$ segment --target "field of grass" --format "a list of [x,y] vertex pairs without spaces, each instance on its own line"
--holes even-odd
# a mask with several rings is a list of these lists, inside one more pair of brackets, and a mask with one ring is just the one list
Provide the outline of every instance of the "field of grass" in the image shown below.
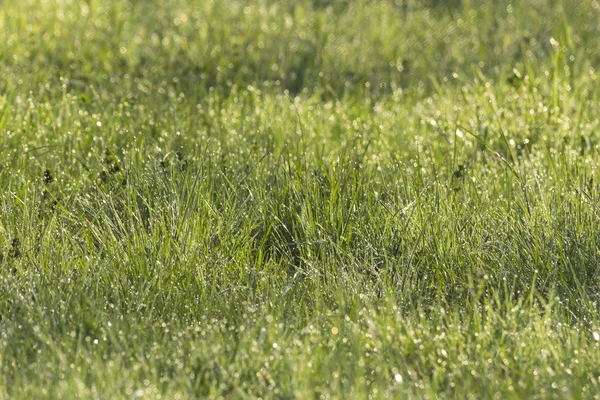
[[289,399],[482,398],[597,398],[600,393],[600,99],[600,3],[596,0],[446,0],[7,0],[0,6],[0,398],[126,399],[275,398]]

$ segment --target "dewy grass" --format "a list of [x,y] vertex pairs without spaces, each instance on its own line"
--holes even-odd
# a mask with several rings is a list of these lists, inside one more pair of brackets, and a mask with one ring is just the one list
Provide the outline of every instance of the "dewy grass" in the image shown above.
[[540,0],[510,4],[488,1],[186,1],[23,1],[5,3],[0,11],[0,315],[0,398],[545,398],[595,398],[600,391],[600,322],[597,309],[600,261],[598,155],[600,121],[597,67],[600,57],[598,3]]

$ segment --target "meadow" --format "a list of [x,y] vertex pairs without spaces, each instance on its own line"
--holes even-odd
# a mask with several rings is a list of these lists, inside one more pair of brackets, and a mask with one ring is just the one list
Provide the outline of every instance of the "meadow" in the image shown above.
[[596,0],[229,0],[7,0],[0,9],[0,399],[214,399],[595,398],[600,397],[600,183],[598,175],[600,164],[600,3]]

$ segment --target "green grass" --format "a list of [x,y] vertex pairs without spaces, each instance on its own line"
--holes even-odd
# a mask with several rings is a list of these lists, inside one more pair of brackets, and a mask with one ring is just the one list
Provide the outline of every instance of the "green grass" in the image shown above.
[[0,11],[0,252],[0,398],[300,398],[594,398],[600,391],[600,181],[600,89],[596,68],[600,65],[600,8],[596,0],[465,1],[357,0],[111,1],[25,0],[4,2]]

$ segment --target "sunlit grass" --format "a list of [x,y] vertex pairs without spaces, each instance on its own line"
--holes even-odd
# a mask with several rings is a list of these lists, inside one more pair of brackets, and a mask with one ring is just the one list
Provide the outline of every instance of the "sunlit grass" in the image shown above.
[[7,3],[0,12],[0,248],[0,398],[464,398],[593,398],[600,389],[600,323],[597,309],[600,254],[598,159],[599,100],[597,70],[599,54],[597,2],[537,1],[511,4],[467,1],[153,1],[26,1]]

